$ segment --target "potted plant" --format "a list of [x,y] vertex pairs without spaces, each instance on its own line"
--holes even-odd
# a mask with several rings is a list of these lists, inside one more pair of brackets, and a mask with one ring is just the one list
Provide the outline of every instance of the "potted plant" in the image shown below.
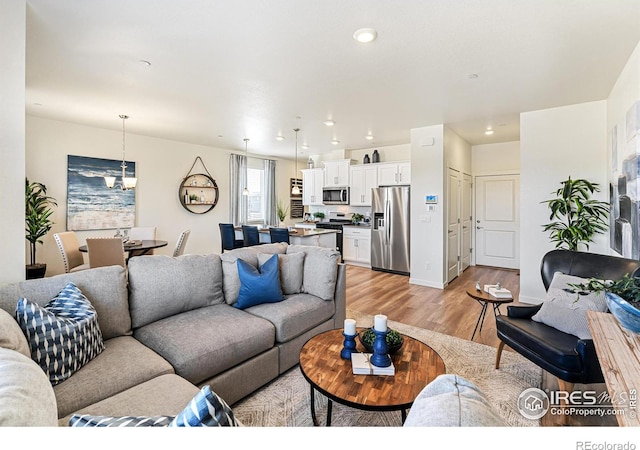
[[283,228],[284,226],[284,222],[286,218],[288,213],[289,207],[284,205],[280,200],[278,200],[277,205],[277,215],[280,223],[280,227]]
[[632,277],[627,274],[622,279],[605,281],[593,278],[589,279],[586,283],[576,284],[570,285],[578,295],[579,301],[579,295],[589,292],[604,292],[607,304],[609,310],[619,322],[621,326],[637,333],[640,333],[640,278],[636,277]]
[[549,205],[551,222],[542,226],[545,232],[551,231],[550,240],[556,243],[556,248],[562,248],[574,251],[582,244],[588,249],[594,235],[604,233],[608,227],[607,219],[609,212],[609,203],[591,199],[592,193],[600,191],[599,185],[583,179],[574,180],[570,177],[561,183],[562,187],[556,191],[557,197],[543,202]]
[[325,216],[326,215],[322,212],[314,212],[313,215],[316,220],[321,221]]
[[352,216],[351,220],[353,225],[357,224],[363,220],[364,220],[364,215],[357,213],[353,213]]
[[26,267],[26,279],[43,278],[46,272],[46,264],[41,263],[37,263],[36,252],[38,243],[43,244],[42,238],[50,231],[54,222],[50,219],[53,212],[52,206],[57,206],[56,200],[47,195],[47,189],[44,184],[37,182],[30,182],[26,177],[25,192],[25,212],[26,238],[30,245],[30,263]]

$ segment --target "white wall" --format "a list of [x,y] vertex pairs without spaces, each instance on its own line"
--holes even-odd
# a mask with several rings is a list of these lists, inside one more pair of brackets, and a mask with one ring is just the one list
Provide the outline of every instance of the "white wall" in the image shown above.
[[[554,247],[549,238],[549,234],[542,231],[543,225],[549,222],[548,207],[541,202],[555,197],[555,192],[568,177],[587,179],[606,188],[593,198],[601,200],[608,200],[608,191],[606,187],[606,100],[525,113],[521,114],[521,194],[521,249],[520,301],[531,303],[539,303],[544,299],[545,293],[540,274],[540,263],[543,255]],[[608,253],[608,235],[598,235],[589,250],[595,253]]]
[[[157,238],[169,242],[168,246],[155,251],[156,254],[171,254],[179,234],[184,229],[192,230],[184,253],[219,253],[221,248],[218,222],[229,222],[229,150],[155,138],[127,133],[126,138],[126,159],[136,162],[136,173],[138,180],[136,191],[136,226],[157,226]],[[48,264],[47,276],[63,272],[62,260],[53,238],[53,233],[66,230],[66,186],[67,154],[112,159],[121,159],[122,132],[27,116],[27,174],[30,178],[46,184],[50,195],[57,199],[59,205],[53,217],[55,224],[52,230],[44,239],[44,247],[38,250],[41,258]],[[213,210],[205,214],[191,214],[182,207],[178,198],[178,188],[197,156],[201,158],[219,187],[219,201]],[[278,160],[277,171],[277,180],[278,197],[288,202],[289,196],[288,184],[294,170],[292,162]],[[106,236],[114,234],[114,230],[78,231],[81,244],[89,236]],[[199,172],[204,170],[198,161],[194,171]]]
[[520,141],[512,141],[501,143],[476,145],[472,147],[472,171],[474,176],[487,175],[494,175],[501,174],[506,172],[510,173],[519,172],[520,168]]
[[444,201],[440,200],[433,212],[428,212],[424,201],[425,195],[438,195],[438,199],[444,199],[444,169],[445,165],[444,148],[444,125],[435,125],[434,126],[412,129],[411,134],[411,266],[410,283],[438,288],[443,288],[445,278],[444,261],[445,255],[444,251],[445,231],[443,223],[444,217]]
[[25,204],[24,199],[25,189],[25,71],[26,21],[26,2],[22,0],[5,0],[0,3],[0,81],[0,161],[0,203],[2,214],[0,229],[2,256],[0,260],[0,282],[14,282],[24,279],[26,258],[25,253],[26,244],[24,227]]

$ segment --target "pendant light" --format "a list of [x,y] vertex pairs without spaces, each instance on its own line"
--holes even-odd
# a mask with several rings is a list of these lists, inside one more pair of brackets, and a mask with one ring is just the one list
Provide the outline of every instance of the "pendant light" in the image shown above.
[[[126,115],[118,115],[122,120],[122,128],[123,132],[122,145],[122,161],[121,165],[122,171],[122,179],[121,188],[123,191],[130,190],[135,188],[137,183],[137,178],[133,177],[126,177],[126,169],[127,167],[125,159],[125,120],[130,117]],[[106,176],[104,177],[107,188],[112,189],[115,185],[116,177],[110,176]]]
[[[298,133],[300,130],[299,128],[295,128],[294,130],[296,134],[295,143],[295,168],[294,179],[297,180],[298,178],[297,154],[298,150]],[[292,196],[293,195],[300,195],[300,188],[298,187],[298,183],[294,183],[294,185],[291,191]]]
[[245,166],[246,170],[245,177],[245,186],[242,192],[243,197],[244,196],[248,196],[251,194],[250,193],[247,186],[248,172],[248,167],[247,169],[248,161],[248,151],[247,147],[249,139],[248,138],[244,138],[245,146]]

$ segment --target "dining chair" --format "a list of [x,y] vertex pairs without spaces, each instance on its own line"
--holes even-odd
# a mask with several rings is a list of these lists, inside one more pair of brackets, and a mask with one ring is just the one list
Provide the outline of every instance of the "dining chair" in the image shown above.
[[91,268],[115,265],[120,265],[126,268],[126,260],[123,242],[121,238],[117,237],[106,237],[104,238],[87,238],[86,241],[89,258],[89,263]]
[[75,272],[91,268],[89,264],[84,262],[84,258],[82,253],[79,249],[79,242],[74,231],[68,231],[66,232],[54,233],[54,238],[61,253],[65,269],[65,273]]
[[244,243],[243,239],[235,239],[235,228],[233,224],[229,223],[219,223],[220,233],[221,233],[222,253],[226,250],[232,250],[236,248],[240,248],[244,246]]
[[[132,227],[129,231],[129,240],[156,240],[156,231],[157,227]],[[131,250],[130,255],[132,256],[136,256],[136,254],[142,254],[135,250]],[[153,250],[149,250],[144,253],[146,255],[151,255],[155,252]]]
[[185,249],[187,240],[190,234],[190,230],[184,230],[179,236],[173,254],[174,258],[183,254]]
[[257,226],[242,225],[243,238],[243,242],[245,247],[257,245],[259,244],[259,231]]
[[273,243],[280,242],[284,242],[288,244],[290,243],[289,234],[289,230],[286,228],[278,228],[274,227],[269,229],[270,237],[270,242]]

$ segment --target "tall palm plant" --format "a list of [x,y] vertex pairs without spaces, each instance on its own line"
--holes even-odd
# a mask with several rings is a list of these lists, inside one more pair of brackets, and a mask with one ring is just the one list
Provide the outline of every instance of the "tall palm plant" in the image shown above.
[[47,189],[44,184],[37,182],[31,182],[26,177],[25,194],[25,208],[26,238],[30,245],[30,263],[32,266],[36,265],[36,255],[37,243],[43,244],[42,238],[50,231],[54,222],[50,219],[53,212],[52,206],[57,206],[56,200],[47,195]]
[[549,205],[551,222],[542,226],[545,232],[551,231],[550,240],[556,243],[556,248],[564,248],[573,251],[577,251],[580,244],[584,244],[587,249],[595,234],[602,234],[607,230],[608,226],[607,218],[609,213],[609,203],[591,199],[592,194],[600,191],[599,185],[583,179],[574,179],[569,178],[561,183],[562,187],[556,191],[557,198],[543,201]]

